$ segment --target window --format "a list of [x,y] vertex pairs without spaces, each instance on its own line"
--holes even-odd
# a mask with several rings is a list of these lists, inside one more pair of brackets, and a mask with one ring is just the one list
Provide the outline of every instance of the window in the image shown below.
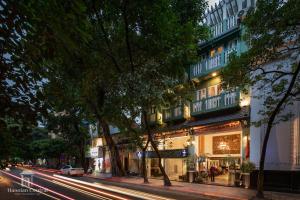
[[247,6],[247,0],[244,0],[242,3],[242,7],[244,10]]
[[233,40],[230,40],[232,41],[228,42],[227,48],[228,50],[232,49],[236,49],[238,41],[237,43],[237,39]]
[[213,86],[208,87],[208,96],[210,97],[219,95],[221,92],[222,91],[221,86],[222,85],[218,84]]
[[206,88],[205,88],[198,90],[196,93],[196,98],[198,102],[200,100],[206,98]]
[[156,107],[154,106],[152,106],[150,112],[150,114],[155,114],[156,112]]
[[215,53],[215,50],[214,49],[210,51],[210,57],[214,57]]
[[220,48],[219,46],[217,50],[219,54],[220,53],[223,51],[223,47],[221,46]]

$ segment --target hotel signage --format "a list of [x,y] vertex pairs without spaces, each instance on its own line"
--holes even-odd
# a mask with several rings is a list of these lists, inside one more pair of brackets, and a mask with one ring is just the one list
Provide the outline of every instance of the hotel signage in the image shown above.
[[93,158],[98,158],[103,157],[103,153],[102,148],[96,147],[92,147],[94,148],[90,148],[90,157]]
[[[188,150],[186,149],[174,149],[172,150],[161,150],[159,151],[160,153],[161,158],[183,158],[188,156]],[[147,151],[146,154],[146,158],[158,158],[155,151]],[[137,152],[137,156],[139,156],[139,152]]]

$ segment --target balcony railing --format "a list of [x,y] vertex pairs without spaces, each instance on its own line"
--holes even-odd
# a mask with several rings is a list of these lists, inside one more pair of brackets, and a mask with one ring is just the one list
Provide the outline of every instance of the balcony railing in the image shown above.
[[228,18],[223,20],[220,22],[214,25],[212,25],[209,27],[210,33],[210,37],[208,39],[199,41],[199,43],[200,45],[208,41],[218,37],[222,35],[227,32],[229,32],[235,28],[238,27],[238,17],[236,16],[232,16]]
[[235,107],[239,105],[240,93],[239,89],[235,91],[226,91],[222,93],[219,95],[206,98],[197,101],[193,101],[191,104],[191,115],[196,115],[200,114],[214,111],[219,110],[223,110],[223,109]]
[[184,119],[185,116],[184,105],[179,105],[181,106],[172,107],[168,109],[165,109],[163,112],[163,121],[166,122],[172,121],[175,120]]
[[207,58],[209,59],[205,59],[196,64],[191,66],[190,69],[190,76],[191,78],[200,77],[206,75],[211,72],[219,69],[227,64],[229,60],[229,55],[234,52],[237,52],[235,47],[231,49],[227,50],[217,54],[213,57]]
[[148,119],[149,125],[152,125],[161,124],[162,120],[161,117],[161,113],[157,112],[155,113],[153,113],[148,115]]
[[222,20],[222,22],[216,24],[210,27],[211,33],[213,38],[217,37],[228,31],[229,31],[234,28],[238,26],[237,16],[230,16],[229,18]]

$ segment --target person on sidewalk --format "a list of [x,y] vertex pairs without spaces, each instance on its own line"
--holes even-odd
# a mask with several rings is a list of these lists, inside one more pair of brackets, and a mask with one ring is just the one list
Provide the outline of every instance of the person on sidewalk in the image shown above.
[[212,182],[216,181],[215,180],[215,168],[213,164],[210,169],[211,181]]

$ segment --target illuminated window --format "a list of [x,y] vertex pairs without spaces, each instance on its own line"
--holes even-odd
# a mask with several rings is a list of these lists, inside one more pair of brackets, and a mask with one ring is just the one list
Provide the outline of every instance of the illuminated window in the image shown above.
[[214,49],[210,51],[210,57],[214,57],[215,53],[215,50]]
[[155,114],[156,112],[156,107],[154,106],[152,106],[150,112],[150,114]]
[[198,102],[200,100],[206,98],[206,88],[205,88],[198,90],[196,93],[196,98]]
[[223,47],[221,46],[220,48],[219,46],[217,50],[219,54],[220,53],[223,51]]
[[218,84],[213,86],[208,87],[208,96],[210,97],[219,95],[221,92],[222,91],[221,86],[222,85]]

